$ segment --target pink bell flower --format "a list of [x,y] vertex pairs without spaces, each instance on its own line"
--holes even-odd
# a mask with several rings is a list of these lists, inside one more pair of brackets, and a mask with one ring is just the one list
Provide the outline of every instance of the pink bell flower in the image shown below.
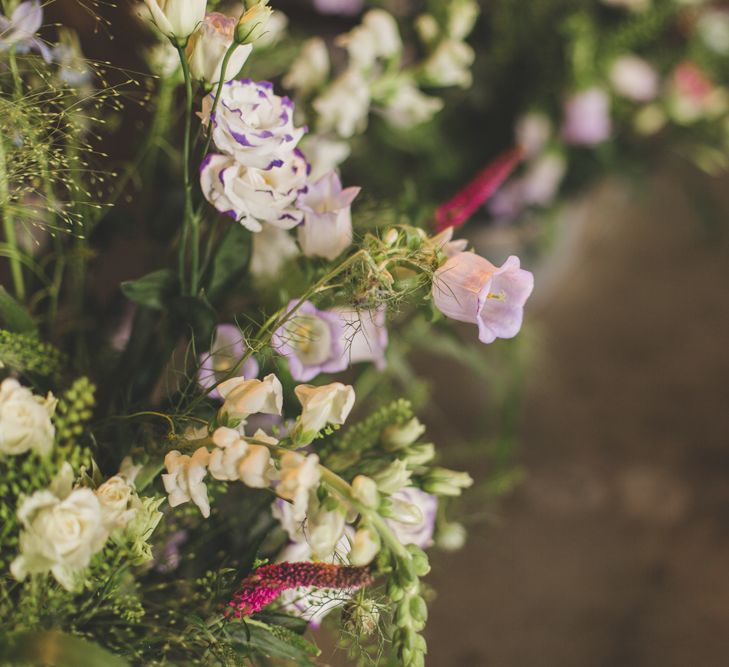
[[451,319],[476,324],[479,330],[479,341],[489,344],[498,338],[513,338],[519,331],[522,324],[524,306],[533,289],[534,281],[532,273],[520,268],[520,259],[511,255],[499,269],[484,258],[469,252],[462,252],[447,260],[436,272],[433,280],[432,293],[435,304],[442,313]]

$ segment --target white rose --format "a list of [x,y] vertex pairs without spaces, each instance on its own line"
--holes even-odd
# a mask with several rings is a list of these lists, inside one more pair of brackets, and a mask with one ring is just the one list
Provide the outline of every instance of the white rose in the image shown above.
[[176,38],[179,43],[183,43],[203,20],[205,16],[206,0],[144,0],[154,22],[164,35],[171,38]]
[[[187,44],[186,53],[191,73],[194,78],[212,85],[219,83],[224,57],[233,43],[236,24],[236,19],[217,12],[213,12],[206,15],[204,20],[191,36]],[[228,61],[225,73],[225,82],[235,78],[241,70],[252,50],[252,45],[237,45]]]
[[73,472],[69,464],[65,463],[54,485],[54,490],[37,491],[21,503],[17,514],[23,528],[20,537],[20,554],[11,564],[11,572],[16,579],[22,580],[28,574],[40,573],[50,571],[59,583],[69,591],[76,586],[76,573],[89,564],[91,557],[101,549],[108,536],[102,521],[102,510],[98,499],[92,490],[85,488],[70,489],[68,484],[59,482],[61,477],[72,480]]
[[475,54],[472,48],[462,41],[448,39],[442,41],[424,63],[424,74],[429,84],[439,86],[459,86],[465,88],[470,87],[472,80],[470,68],[475,58]]
[[280,481],[276,488],[276,492],[278,496],[293,503],[293,509],[292,516],[295,521],[303,521],[307,514],[309,491],[318,485],[320,477],[320,472],[318,467],[319,457],[314,454],[304,455],[290,450],[282,456],[280,462]]
[[232,378],[218,385],[218,391],[225,401],[220,411],[233,418],[245,420],[249,415],[261,413],[280,415],[282,411],[283,397],[281,383],[275,375],[269,374],[261,380],[254,379],[246,380],[242,377]]
[[307,164],[302,155],[296,150],[286,161],[283,166],[266,170],[246,167],[230,157],[217,154],[208,154],[201,167],[200,182],[203,195],[217,210],[231,217],[253,232],[260,232],[263,228],[262,222],[283,229],[290,229],[303,222],[303,213],[295,207],[297,197],[306,188],[307,174]]
[[287,88],[296,90],[301,95],[306,95],[320,87],[326,82],[330,69],[329,54],[325,43],[321,38],[315,37],[304,42],[301,52],[291,66],[282,83]]
[[209,459],[209,452],[204,447],[200,447],[192,456],[184,455],[175,450],[168,452],[164,460],[167,473],[161,476],[164,487],[168,494],[168,501],[172,508],[192,500],[202,513],[203,517],[208,518],[210,514],[210,508],[206,485],[202,482],[207,473],[207,466]]
[[41,455],[47,455],[53,447],[55,432],[51,417],[55,409],[56,401],[50,393],[45,399],[35,395],[27,388],[21,386],[15,379],[7,378],[0,386],[0,453],[15,455],[23,454],[31,449]]
[[343,73],[324,93],[313,102],[314,108],[318,115],[318,126],[321,131],[334,130],[343,138],[350,137],[366,128],[370,104],[370,93],[367,83],[357,70],[350,68]]
[[278,167],[283,168],[286,163],[291,161],[293,152],[304,133],[304,128],[295,128],[293,120],[294,106],[289,98],[276,95],[273,91],[273,85],[267,81],[255,82],[248,80],[233,80],[226,83],[222,88],[214,118],[209,117],[215,93],[209,95],[203,107],[203,119],[205,123],[212,122],[212,138],[219,152],[234,158],[237,164],[266,171]]
[[109,531],[125,526],[134,516],[136,509],[128,507],[134,497],[133,490],[124,478],[120,475],[116,475],[105,482],[96,489],[95,493],[101,508],[102,518],[105,528]]
[[300,442],[305,443],[311,439],[328,424],[340,425],[344,423],[355,402],[354,387],[340,383],[332,383],[324,386],[300,385],[295,388],[295,393],[301,404],[303,409],[296,428],[300,435]]

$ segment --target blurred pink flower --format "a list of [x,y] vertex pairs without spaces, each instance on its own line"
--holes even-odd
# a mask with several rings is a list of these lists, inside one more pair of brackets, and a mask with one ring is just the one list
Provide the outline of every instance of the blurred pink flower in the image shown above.
[[562,136],[567,143],[578,145],[593,146],[608,140],[612,131],[612,125],[610,117],[610,100],[608,94],[602,88],[592,88],[576,93],[567,99],[564,106],[564,117],[562,131]]

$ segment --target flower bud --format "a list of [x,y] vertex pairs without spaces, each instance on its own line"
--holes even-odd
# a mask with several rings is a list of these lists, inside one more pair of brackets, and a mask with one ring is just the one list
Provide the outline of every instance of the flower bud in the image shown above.
[[377,508],[380,500],[375,481],[371,478],[364,475],[357,475],[352,482],[352,492],[355,499],[366,507],[373,509]]
[[413,619],[424,627],[425,622],[427,621],[428,615],[427,605],[422,597],[417,595],[410,599],[409,608],[410,614]]
[[268,0],[262,0],[250,6],[241,17],[235,30],[235,41],[240,44],[251,44],[261,37],[265,30],[272,11],[270,7],[266,6]]
[[409,544],[405,547],[411,555],[414,570],[419,577],[426,576],[430,571],[429,561],[426,552],[415,544]]
[[470,487],[473,483],[473,480],[469,474],[464,472],[458,472],[443,468],[434,468],[429,471],[424,480],[423,489],[428,492],[440,496],[460,496],[462,489]]
[[386,428],[382,435],[382,444],[387,451],[396,451],[402,449],[414,443],[425,431],[425,426],[419,421],[417,417],[414,417],[402,425],[393,425]]
[[423,443],[411,446],[406,450],[404,459],[409,467],[420,466],[429,463],[435,457],[435,446],[431,443]]
[[[205,19],[191,36],[187,45],[186,54],[192,76],[211,85],[219,82],[222,68],[222,64],[228,50],[233,43],[236,24],[235,19],[216,12],[206,14]],[[228,61],[224,75],[225,82],[237,76],[253,48],[249,45],[237,45]]]
[[380,548],[380,542],[379,535],[372,529],[368,527],[363,527],[358,529],[355,535],[352,548],[349,554],[350,563],[355,566],[361,567],[369,565],[376,556]]
[[397,242],[399,235],[398,230],[394,228],[390,228],[384,235],[382,241],[389,247],[393,246]]
[[166,37],[173,38],[183,44],[205,17],[206,0],[144,0],[146,5],[150,12],[153,21],[158,28]]
[[459,523],[447,523],[438,527],[436,538],[437,546],[447,551],[455,551],[461,549],[465,543],[467,534],[465,527]]
[[407,525],[421,525],[424,521],[423,513],[419,507],[412,503],[397,499],[392,498],[383,503],[383,506],[380,512],[382,516]]
[[379,623],[380,615],[379,609],[374,601],[369,599],[365,599],[360,602],[353,603],[346,608],[343,613],[343,617],[345,626],[348,630],[357,636],[362,636],[366,637],[372,635],[377,628]]
[[372,477],[375,481],[380,492],[387,494],[391,494],[396,492],[408,484],[412,473],[407,468],[405,461],[400,460],[396,460]]

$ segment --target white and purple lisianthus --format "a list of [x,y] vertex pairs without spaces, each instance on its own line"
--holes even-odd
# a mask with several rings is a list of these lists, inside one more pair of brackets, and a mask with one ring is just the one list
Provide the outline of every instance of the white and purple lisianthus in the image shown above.
[[489,344],[499,338],[513,338],[521,328],[524,306],[533,289],[534,282],[532,273],[520,268],[520,260],[515,256],[510,256],[499,269],[484,258],[470,252],[462,252],[448,259],[436,272],[433,281],[432,294],[435,304],[442,313],[451,319],[476,324],[479,330],[479,341]]
[[262,223],[268,223],[282,229],[290,229],[303,222],[303,213],[296,208],[296,199],[306,188],[308,166],[302,154],[296,149],[282,166],[266,170],[244,166],[229,156],[209,153],[201,165],[200,184],[205,198],[219,211],[235,219],[252,232],[260,232],[263,227]]
[[[244,377],[248,379],[257,378],[259,371],[258,363],[254,357],[249,357],[237,369],[236,373],[230,374],[245,354],[247,347],[243,335],[237,326],[230,324],[221,324],[216,327],[209,352],[201,354],[199,358],[198,382],[203,389],[210,389],[219,383],[232,377]],[[212,389],[209,395],[214,398],[221,398],[217,389]]]
[[[280,354],[287,357],[289,361],[289,370],[293,378],[300,382],[307,382],[323,372],[333,373],[344,370],[349,363],[344,348],[344,326],[338,313],[318,310],[311,302],[305,301],[287,322],[274,333],[271,346]],[[288,313],[298,304],[298,300],[292,300],[288,307]]]
[[220,99],[211,118],[210,114],[215,94],[210,94],[204,102],[203,115],[205,121],[212,122],[212,137],[218,151],[233,158],[241,165],[266,170],[284,166],[290,160],[294,150],[305,132],[305,128],[298,128],[293,125],[294,105],[288,98],[276,95],[273,91],[273,85],[268,82],[255,82],[247,79],[227,81],[222,87]]
[[46,62],[50,62],[52,57],[50,48],[36,35],[42,24],[43,12],[41,4],[38,0],[29,0],[19,4],[14,10],[9,18],[4,16],[0,15],[0,53],[13,48],[17,51],[22,53],[32,50],[38,51]]
[[352,242],[351,204],[362,188],[356,187],[343,188],[339,177],[334,170],[308,186],[306,192],[298,197],[298,207],[304,214],[304,223],[298,229],[298,239],[304,255],[323,257],[331,261],[336,259]]

